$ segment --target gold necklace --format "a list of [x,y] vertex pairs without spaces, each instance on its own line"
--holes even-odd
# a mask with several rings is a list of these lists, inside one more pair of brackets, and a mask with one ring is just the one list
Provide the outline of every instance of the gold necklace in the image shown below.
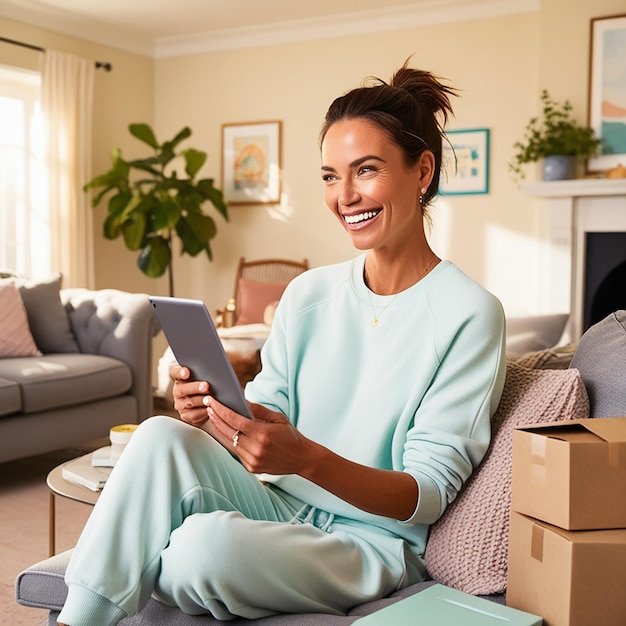
[[[364,268],[364,275],[369,303],[373,313],[373,317],[371,321],[371,326],[376,328],[379,324],[379,319],[386,310],[395,300],[399,293],[395,294],[391,300],[387,303],[381,311],[377,313],[371,298],[371,291],[368,285],[367,275]],[[418,283],[432,268],[438,259],[436,255],[433,253],[431,260],[416,280],[414,284]]]
[[380,312],[381,313],[377,314],[372,302],[371,297],[371,293],[368,287],[367,292],[370,306],[374,315],[373,319],[371,321],[371,326],[376,328],[379,324],[379,318],[385,311],[394,301],[398,294],[395,294],[394,296],[385,306]]

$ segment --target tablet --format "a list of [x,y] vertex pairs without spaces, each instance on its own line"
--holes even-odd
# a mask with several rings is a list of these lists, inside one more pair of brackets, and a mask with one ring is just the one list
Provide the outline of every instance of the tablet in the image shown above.
[[212,319],[204,303],[198,300],[169,297],[149,296],[150,301],[160,323],[161,327],[178,363],[190,369],[192,379],[208,381],[210,388],[210,392],[218,401],[245,417],[253,418],[237,377],[228,359]]

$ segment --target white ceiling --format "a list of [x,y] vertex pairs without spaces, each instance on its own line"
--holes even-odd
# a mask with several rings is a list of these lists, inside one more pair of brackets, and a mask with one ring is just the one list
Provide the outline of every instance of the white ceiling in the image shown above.
[[[539,0],[389,0],[389,5],[381,8],[382,0],[70,0],[0,0],[0,16],[145,55],[159,57],[229,48],[263,45],[307,39],[322,38],[416,26],[422,24],[483,18],[490,16],[539,10]],[[11,33],[1,33],[6,37],[11,37]]]

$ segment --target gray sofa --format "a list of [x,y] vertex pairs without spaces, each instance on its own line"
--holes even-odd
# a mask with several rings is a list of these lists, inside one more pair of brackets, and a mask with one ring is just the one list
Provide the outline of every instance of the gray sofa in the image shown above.
[[146,295],[129,293],[115,290],[60,289],[60,275],[49,280],[35,283],[21,282],[20,288],[32,335],[42,356],[0,358],[0,463],[69,446],[88,440],[107,436],[111,426],[122,423],[137,423],[152,414],[152,338],[160,329]]
[[[513,429],[523,424],[564,419],[626,415],[626,385],[623,378],[623,366],[626,361],[626,311],[617,311],[587,331],[579,342],[569,367],[558,353],[509,356],[504,393],[493,423],[492,445],[485,459],[460,495],[431,530],[425,557],[427,569],[433,580],[410,586],[385,598],[358,606],[343,617],[317,614],[278,615],[255,621],[259,624],[305,626],[350,624],[359,618],[438,582],[502,603],[505,599],[508,543],[508,521],[510,505],[511,440]],[[67,551],[30,567],[19,575],[16,582],[16,598],[21,605],[50,609],[49,626],[53,626],[66,596],[64,572],[72,551]],[[217,626],[218,622],[210,616],[190,616],[151,599],[139,614],[121,621],[125,625],[167,624],[177,626]],[[249,624],[250,620],[234,619],[230,624]],[[259,576],[264,574],[260,563]]]

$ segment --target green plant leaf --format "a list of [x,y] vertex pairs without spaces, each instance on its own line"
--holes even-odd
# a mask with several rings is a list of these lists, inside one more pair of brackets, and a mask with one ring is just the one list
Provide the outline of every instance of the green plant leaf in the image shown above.
[[188,224],[197,238],[204,243],[214,238],[217,233],[216,225],[213,219],[209,216],[199,213],[188,213],[180,222]]
[[194,213],[183,216],[176,226],[176,231],[183,243],[183,252],[195,256],[205,249],[206,243],[216,235],[216,227],[212,218],[198,213]]
[[198,181],[196,185],[197,190],[209,201],[210,201],[218,212],[228,221],[229,219],[227,205],[224,199],[223,192],[214,187],[214,183],[213,179],[203,179]]
[[155,203],[149,217],[151,230],[154,232],[158,232],[162,230],[169,230],[175,227],[181,216],[181,208],[169,195],[166,199]]
[[129,130],[131,134],[141,141],[156,149],[160,148],[158,142],[151,127],[147,124],[143,123],[138,123],[129,125]]
[[185,127],[170,141],[164,143],[164,147],[167,145],[170,150],[174,150],[178,145],[181,142],[191,136],[192,132],[189,127]]
[[141,212],[135,211],[128,215],[126,220],[121,224],[121,228],[125,244],[129,249],[134,251],[141,249],[144,244],[144,239],[146,235],[146,216]]
[[109,215],[105,220],[103,226],[103,236],[107,239],[112,240],[118,237],[120,233],[120,215]]
[[137,263],[142,272],[150,277],[158,277],[164,274],[171,261],[171,252],[168,241],[160,236],[150,237],[140,253]]
[[124,211],[131,201],[133,197],[131,193],[119,193],[113,196],[109,199],[108,208],[108,212],[110,216],[121,216]]
[[181,153],[186,162],[185,170],[189,177],[193,179],[196,173],[199,171],[206,161],[207,157],[207,153],[196,149],[190,148]]

